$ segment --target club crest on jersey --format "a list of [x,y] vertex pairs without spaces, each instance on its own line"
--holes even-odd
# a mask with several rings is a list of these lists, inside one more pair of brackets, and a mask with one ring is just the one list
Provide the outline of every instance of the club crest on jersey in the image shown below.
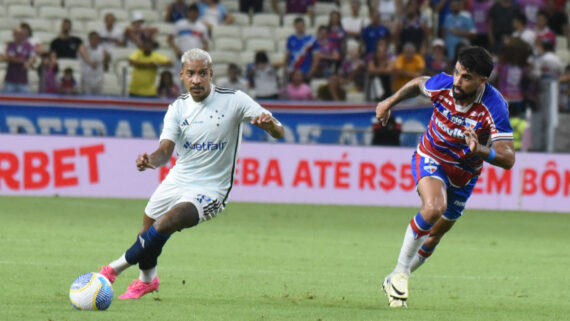
[[466,118],[465,119],[465,125],[471,128],[476,128],[478,122],[474,120]]
[[437,167],[432,165],[427,165],[423,167],[425,171],[426,171],[431,174],[433,174],[437,169]]

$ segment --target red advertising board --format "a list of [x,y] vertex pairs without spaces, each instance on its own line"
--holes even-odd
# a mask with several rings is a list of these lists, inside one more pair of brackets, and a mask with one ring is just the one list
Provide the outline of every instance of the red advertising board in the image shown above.
[[[414,149],[400,148],[257,143],[244,142],[241,147],[236,169],[234,184],[230,197],[231,201],[326,204],[343,204],[393,206],[419,206],[419,198],[416,193],[409,162]],[[0,195],[48,195],[125,198],[147,198],[168,172],[168,165],[155,171],[137,172],[134,159],[140,152],[151,152],[159,145],[156,140],[54,136],[0,135]],[[510,172],[487,164],[468,203],[467,208],[568,212],[570,189],[570,155],[552,154],[518,153],[515,166]]]

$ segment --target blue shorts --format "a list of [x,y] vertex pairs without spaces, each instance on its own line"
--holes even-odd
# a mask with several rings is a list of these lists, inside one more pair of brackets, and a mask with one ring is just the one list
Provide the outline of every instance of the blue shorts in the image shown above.
[[417,186],[420,179],[426,176],[430,176],[434,178],[439,179],[445,184],[447,193],[447,208],[443,216],[446,220],[456,220],[461,216],[467,201],[471,194],[477,181],[478,176],[473,177],[466,186],[458,187],[451,184],[446,173],[441,165],[433,159],[429,157],[420,155],[417,151],[412,155],[411,167],[414,180]]

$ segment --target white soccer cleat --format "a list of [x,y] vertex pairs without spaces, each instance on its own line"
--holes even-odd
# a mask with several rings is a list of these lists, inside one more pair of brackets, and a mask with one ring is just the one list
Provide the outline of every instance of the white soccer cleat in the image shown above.
[[406,301],[408,297],[408,275],[404,273],[397,273],[386,277],[382,285],[382,288],[386,295],[388,299],[388,303],[390,307],[407,307]]

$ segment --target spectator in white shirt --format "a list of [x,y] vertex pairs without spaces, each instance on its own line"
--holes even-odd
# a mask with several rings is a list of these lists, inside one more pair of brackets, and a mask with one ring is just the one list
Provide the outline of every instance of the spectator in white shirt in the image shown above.
[[351,15],[342,18],[342,25],[348,36],[349,37],[356,40],[359,40],[363,28],[370,24],[370,19],[365,17],[361,17],[360,14],[361,4],[359,0],[351,0]]
[[104,18],[104,26],[98,30],[98,34],[100,35],[101,39],[101,44],[105,50],[109,51],[118,46],[123,46],[123,38],[124,34],[122,30],[117,27],[115,23],[116,21],[115,16],[111,13],[107,13]]
[[177,21],[174,27],[174,33],[168,36],[168,44],[175,52],[178,57],[181,57],[183,53],[191,49],[196,48],[208,50],[208,30],[206,26],[199,18],[199,10],[197,4],[193,4],[188,7],[187,19],[182,19]]

